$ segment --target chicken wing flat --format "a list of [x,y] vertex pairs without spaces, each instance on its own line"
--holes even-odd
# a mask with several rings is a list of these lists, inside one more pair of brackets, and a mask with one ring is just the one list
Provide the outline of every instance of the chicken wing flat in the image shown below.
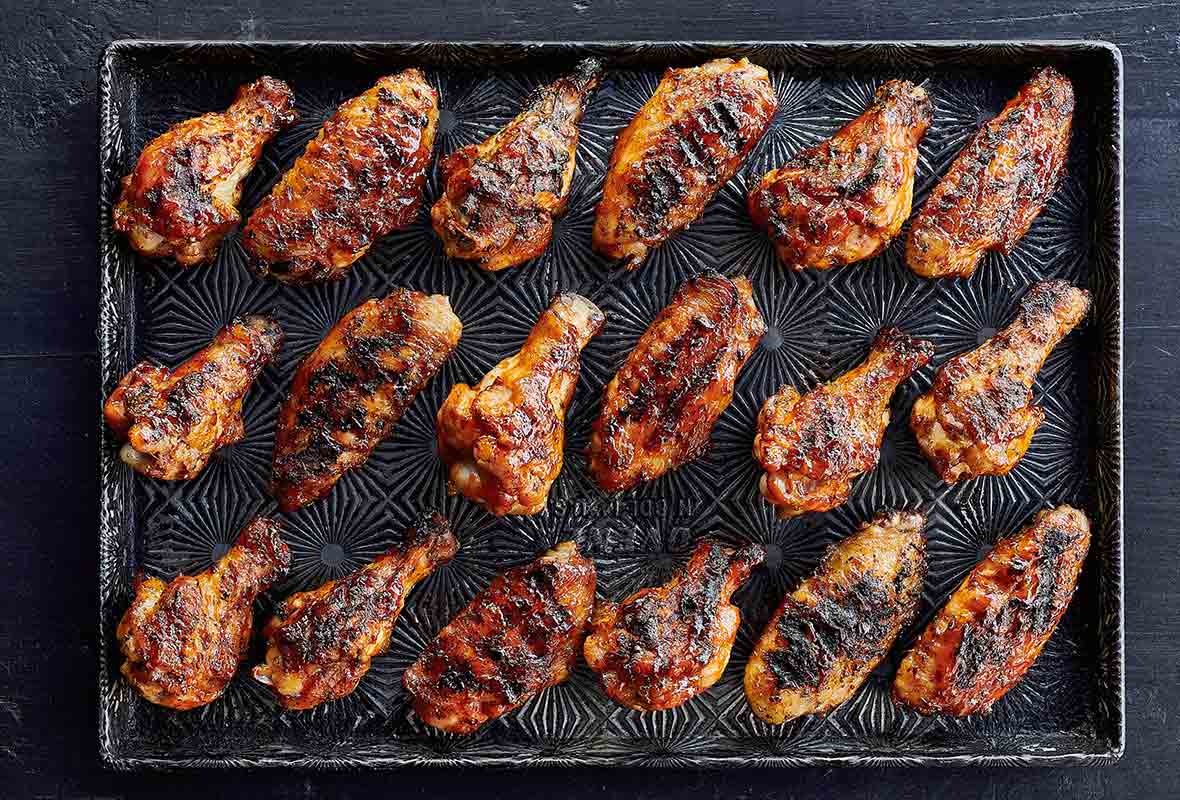
[[910,423],[918,442],[932,468],[949,484],[978,475],[1004,475],[1020,461],[1044,417],[1044,409],[1032,404],[1032,386],[1037,372],[1058,342],[1084,318],[1090,306],[1090,294],[1061,280],[1035,283],[1021,301],[1015,320],[978,348],[950,359],[937,370],[931,389],[914,403]]
[[342,579],[329,582],[313,590],[297,593],[286,599],[263,631],[268,643],[266,662],[254,668],[254,678],[271,686],[280,705],[288,709],[306,709],[349,695],[368,671],[373,657],[385,651],[406,599],[413,586],[455,555],[459,545],[444,516],[425,513],[407,530],[401,541],[375,560]]
[[550,487],[562,469],[566,414],[580,373],[580,350],[602,329],[606,318],[594,303],[574,293],[559,295],[537,321],[521,351],[499,363],[473,388],[463,382],[455,385],[437,415],[438,453],[449,469],[449,488],[482,505],[497,516],[539,513],[545,508]]
[[924,517],[916,512],[888,512],[879,515],[828,551],[814,575],[785,597],[758,642],[745,670],[745,693],[756,715],[774,725],[807,714],[825,714],[848,700],[882,660],[903,628],[912,620],[920,600],[926,568]]
[[291,554],[279,534],[279,522],[258,516],[245,526],[233,547],[212,568],[192,576],[180,575],[168,584],[155,577],[137,579],[134,600],[121,619],[116,632],[125,661],[120,671],[149,702],[181,710],[203,706],[220,696],[233,677],[251,639],[253,616],[252,606],[257,596],[288,572]]
[[134,169],[122,182],[122,191],[113,213],[114,229],[127,235],[133,249],[148,257],[173,257],[181,266],[191,266],[213,259],[222,239],[240,220],[238,206],[244,180],[256,164],[266,143],[296,119],[292,92],[285,83],[267,76],[239,88],[234,103],[224,112],[210,113],[179,123],[147,144]]
[[237,318],[215,336],[212,342],[174,370],[142,361],[121,380],[104,405],[104,417],[111,430],[126,441],[119,454],[124,462],[145,476],[167,480],[187,480],[195,477],[204,469],[215,451],[244,437],[241,405],[252,383],[282,345],[283,335],[278,323],[266,316],[254,315]]
[[789,384],[765,402],[760,414],[752,452],[765,471],[760,482],[761,492],[783,518],[835,508],[847,501],[854,478],[877,467],[883,435],[889,422],[889,404],[896,387],[929,361],[934,351],[932,343],[908,336],[895,328],[885,328],[877,335],[866,360],[852,371],[802,396]]
[[381,237],[414,221],[420,209],[426,174],[430,162],[438,116],[437,94],[418,70],[410,69],[381,79],[367,92],[342,104],[247,221],[242,239],[247,252],[272,276],[291,283],[340,278]]
[[996,118],[987,123],[963,150],[930,195],[912,223],[907,243],[907,263],[917,275],[933,278],[971,275],[986,251],[997,249],[1006,254],[1011,253],[1056,189],[1063,173],[1070,140],[1074,97],[1071,81],[1053,68],[1044,67],[1025,85]]
[[421,389],[429,382],[457,345],[463,328],[445,296],[424,294],[399,287],[384,298],[366,301],[343,317],[298,368],[278,417],[273,464],[272,490],[282,512],[292,511],[326,495],[347,470],[362,466],[376,446],[388,436]]
[[530,563],[511,569],[500,575],[451,621],[404,674],[403,684],[412,698],[417,715],[427,724],[452,733],[467,734],[523,704],[544,689],[565,682],[575,664],[594,604],[596,574],[593,562],[580,555],[573,541],[563,542]]
[[669,69],[651,97],[617,138],[593,229],[593,248],[609,258],[624,259],[627,269],[638,269],[652,249],[698,218],[715,193],[730,180],[768,128],[777,109],[777,98],[766,70],[743,58],[739,61],[723,58],[690,69]]
[[749,545],[737,550],[706,539],[698,544],[685,567],[665,585],[641,590],[620,603],[598,602],[584,647],[586,662],[597,672],[608,695],[622,705],[646,712],[677,707],[715,684],[725,670],[740,623],[740,611],[729,599],[766,555],[761,545]]
[[656,478],[700,456],[707,448],[712,428],[731,401],[738,374],[752,354],[766,328],[763,318],[754,304],[751,285],[747,278],[730,279],[714,273],[696,277],[681,285],[670,304],[659,313],[604,391],[603,409],[594,424],[589,449],[589,470],[605,491],[618,492]]
[[551,241],[554,217],[565,212],[574,173],[580,121],[586,104],[603,74],[600,61],[590,58],[579,63],[574,73],[536,91],[518,116],[509,125],[478,145],[468,145],[440,161],[444,185],[443,194],[431,209],[432,226],[442,240],[448,256],[474,261],[489,272],[504,269],[541,255]]
[[894,698],[924,714],[948,714],[959,716],[988,712],[993,704],[1022,679],[1052,635],[1071,599],[1090,543],[1090,523],[1083,512],[1066,505],[1040,512],[1026,529],[997,543],[989,555],[965,578],[901,662],[894,684]]
[[919,144],[932,120],[932,105],[925,90],[907,81],[894,80],[881,84],[865,112],[842,128],[831,138],[796,155],[784,167],[768,172],[747,199],[751,218],[770,235],[782,264],[798,271],[805,268],[827,269],[871,258],[884,250],[910,214]]

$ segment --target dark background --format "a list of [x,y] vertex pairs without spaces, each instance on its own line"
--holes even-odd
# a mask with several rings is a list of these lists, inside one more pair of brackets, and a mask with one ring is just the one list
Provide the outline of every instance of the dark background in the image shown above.
[[[0,785],[0,797],[178,797],[455,796],[752,798],[825,797],[1174,797],[1180,794],[1180,707],[1178,551],[1173,539],[1178,493],[1180,405],[1173,390],[1178,376],[1180,273],[1172,264],[1180,235],[1180,2],[982,2],[953,5],[937,0],[825,2],[812,9],[789,1],[765,8],[731,0],[683,0],[660,3],[584,0],[396,5],[378,0],[255,2],[0,2],[0,184],[0,242],[9,254],[0,263],[0,546]],[[1120,45],[1125,59],[1126,616],[1129,735],[1126,756],[1117,767],[1052,769],[832,769],[713,772],[656,770],[402,771],[369,774],[255,773],[117,774],[102,769],[97,756],[96,627],[98,365],[96,351],[97,283],[96,67],[101,50],[111,39],[130,38],[293,39],[929,39],[1102,38]]]

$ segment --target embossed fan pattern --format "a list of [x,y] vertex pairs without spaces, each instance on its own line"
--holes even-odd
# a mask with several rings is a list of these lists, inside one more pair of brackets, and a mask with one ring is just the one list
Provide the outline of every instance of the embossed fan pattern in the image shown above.
[[[102,444],[102,744],[116,766],[297,763],[314,766],[428,764],[792,764],[821,762],[1102,760],[1122,738],[1119,318],[1120,264],[1117,62],[1098,46],[634,45],[120,45],[111,50],[102,70],[102,339],[104,392],[140,357],[174,363],[196,351],[225,322],[243,311],[273,311],[287,333],[287,343],[248,397],[245,439],[219,452],[198,480],[170,485],[136,476],[119,462],[110,439]],[[512,118],[525,95],[590,51],[607,60],[609,72],[585,115],[571,200],[543,257],[494,275],[445,258],[424,209],[417,223],[378,242],[341,282],[309,287],[281,286],[250,275],[236,233],[228,237],[215,264],[186,270],[139,260],[110,231],[110,204],[141,146],[177,119],[225,104],[238,82],[266,72],[291,83],[302,120],[270,145],[245,188],[244,212],[260,200],[339,102],[401,66],[420,65],[440,92],[439,154],[480,140]],[[260,615],[286,594],[344,574],[381,552],[417,509],[435,507],[447,514],[462,546],[457,556],[414,591],[384,653],[351,696],[306,713],[282,712],[244,667],[223,697],[203,709],[179,714],[144,703],[119,677],[114,625],[129,599],[135,569],[166,577],[207,567],[251,514],[275,511],[266,489],[277,405],[296,365],[345,311],[395,285],[446,293],[465,328],[459,348],[363,469],[349,472],[329,497],[287,516],[284,533],[294,556],[290,575],[260,602]],[[970,279],[929,283],[902,264],[904,233],[877,259],[827,273],[785,271],[745,210],[746,191],[765,172],[858,114],[881,80],[903,77],[923,83],[935,102],[934,123],[920,147],[915,208],[978,125],[996,112],[1033,67],[1048,61],[1068,70],[1080,89],[1068,177],[1012,256],[992,254]],[[611,704],[583,663],[572,679],[468,738],[440,734],[415,718],[401,690],[401,674],[440,627],[500,570],[563,538],[574,537],[599,566],[599,593],[615,598],[660,581],[686,559],[697,537],[711,532],[733,542],[758,541],[769,559],[736,596],[744,621],[731,663],[715,688],[672,711],[642,714]],[[929,573],[918,618],[857,696],[829,716],[769,727],[752,714],[742,693],[742,671],[759,632],[785,591],[814,568],[825,547],[886,506],[920,508],[929,514]],[[1081,504],[1095,516],[1094,544],[1077,596],[1041,659],[988,717],[952,721],[922,717],[890,701],[890,682],[900,654],[952,588],[999,536],[1014,530],[1047,501]],[[708,268],[749,276],[768,327],[704,458],[632,492],[609,498],[593,487],[582,455],[604,384],[681,281]],[[688,65],[738,52],[770,69],[780,104],[772,128],[742,170],[689,229],[674,237],[633,274],[616,269],[591,250],[590,231],[614,137],[655,88],[663,65]],[[565,467],[541,516],[499,520],[462,498],[448,498],[434,440],[434,414],[454,381],[472,382],[520,345],[536,316],[557,291],[581,291],[607,312],[607,328],[584,351],[582,376],[569,415]],[[1065,277],[1095,292],[1092,319],[1063,343],[1038,377],[1036,392],[1048,415],[1027,456],[1010,475],[945,487],[927,467],[905,422],[914,399],[930,385],[934,365],[979,342],[1006,322],[1024,286],[1042,277]],[[848,505],[831,513],[779,521],[760,496],[750,447],[761,402],[786,381],[804,391],[862,360],[877,329],[891,323],[936,342],[936,358],[899,388],[878,469],[856,482]],[[427,209],[439,191],[437,169],[430,174]]]

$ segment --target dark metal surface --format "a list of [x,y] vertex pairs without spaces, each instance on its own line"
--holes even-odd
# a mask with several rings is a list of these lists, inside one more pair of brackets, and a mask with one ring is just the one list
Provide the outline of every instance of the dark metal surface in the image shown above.
[[[288,344],[247,401],[245,441],[223,451],[195,482],[168,485],[136,476],[118,461],[113,442],[102,442],[100,719],[103,753],[116,767],[301,764],[310,766],[676,764],[765,765],[921,763],[1008,764],[1105,762],[1123,749],[1121,454],[1121,62],[1115,49],[1099,44],[1034,43],[946,44],[473,44],[123,43],[110,47],[101,69],[101,342],[103,393],[140,357],[176,364],[238,312],[274,310],[288,332]],[[512,117],[527,92],[589,51],[604,57],[612,72],[587,111],[571,205],[545,257],[495,276],[443,258],[425,214],[413,228],[384,239],[339,283],[312,288],[277,286],[249,275],[235,235],[214,264],[185,271],[139,259],[109,231],[109,206],[144,142],[176,121],[226,104],[236,85],[263,72],[286,78],[294,88],[302,121],[271,144],[246,187],[244,211],[261,199],[339,102],[386,73],[410,64],[427,68],[443,107],[440,154],[481,139]],[[274,509],[265,491],[275,407],[295,366],[342,313],[397,284],[447,293],[466,327],[459,351],[364,468],[349,475],[328,499],[287,517],[296,569],[262,604],[341,574],[371,558],[420,507],[444,507],[463,543],[460,555],[413,594],[392,643],[354,695],[308,714],[283,713],[243,669],[223,699],[198,712],[179,714],[147,705],[120,679],[113,630],[137,568],[165,577],[204,568],[250,513]],[[424,643],[495,572],[562,538],[575,537],[599,565],[601,592],[616,598],[661,579],[709,531],[769,545],[773,559],[738,597],[745,618],[733,660],[719,686],[677,710],[645,715],[616,708],[598,690],[588,669],[473,737],[440,736],[415,719],[400,690],[400,674]],[[794,274],[781,268],[744,211],[745,188],[765,171],[859,113],[880,81],[898,76],[924,82],[936,103],[935,122],[921,146],[916,206],[980,122],[995,114],[1035,66],[1058,65],[1074,80],[1079,100],[1068,177],[1012,257],[993,256],[967,281],[927,282],[902,265],[902,239],[867,264],[827,273]],[[925,466],[905,423],[912,400],[929,385],[933,365],[903,385],[878,470],[858,482],[848,507],[804,520],[778,522],[758,494],[750,447],[756,410],[783,381],[810,388],[859,362],[879,326],[894,323],[937,343],[937,364],[1004,324],[1029,281],[1063,276],[1095,292],[1093,318],[1052,355],[1035,388],[1049,415],[1024,462],[1009,475],[946,488]],[[824,547],[879,509],[921,506],[929,515],[930,569],[919,619],[857,696],[827,718],[768,727],[753,717],[742,695],[741,672],[754,640],[783,591],[812,569]],[[717,424],[711,454],[669,477],[617,498],[604,497],[588,480],[580,453],[603,385],[681,279],[707,268],[749,275],[771,331],[740,380],[733,405]],[[994,538],[1017,529],[1038,507],[1059,501],[1084,505],[1097,523],[1091,555],[1072,608],[1036,666],[989,716],[962,721],[922,717],[889,701],[892,671],[903,649]],[[720,55],[746,55],[771,69],[781,108],[762,146],[692,228],[672,240],[636,273],[621,272],[590,251],[589,230],[614,136],[648,97],[663,67],[690,65]],[[608,313],[607,331],[585,350],[583,376],[571,413],[567,462],[545,515],[497,521],[461,498],[445,497],[443,474],[432,454],[433,414],[454,381],[472,382],[516,348],[552,293],[570,289],[590,296]]]

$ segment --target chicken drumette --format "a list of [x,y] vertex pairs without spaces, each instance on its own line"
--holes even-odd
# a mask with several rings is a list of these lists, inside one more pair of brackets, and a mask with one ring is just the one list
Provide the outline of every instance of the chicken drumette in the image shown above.
[[283,281],[303,282],[340,278],[379,238],[414,221],[420,208],[427,170],[431,157],[438,115],[437,94],[419,70],[409,68],[399,74],[383,77],[367,92],[342,104],[250,217],[242,236],[246,250],[265,272]]
[[793,269],[826,269],[867,259],[883,251],[910,214],[919,143],[932,120],[932,106],[925,90],[907,81],[893,80],[880,86],[866,111],[824,142],[802,151],[783,167],[767,173],[747,199],[751,217],[772,239],[781,262]]
[[109,427],[127,442],[120,451],[122,460],[144,475],[165,480],[185,480],[198,476],[217,449],[243,438],[242,406],[245,395],[258,375],[281,346],[283,335],[278,323],[268,317],[255,315],[236,319],[217,334],[211,343],[172,371],[145,361],[135,366],[120,382],[104,404],[104,417]]
[[580,351],[602,327],[606,318],[593,302],[573,293],[558,296],[537,322],[520,352],[502,361],[473,388],[464,383],[456,384],[437,414],[437,431],[440,457],[448,465],[450,488],[481,504],[496,515],[537,513],[545,508],[549,490],[562,468],[565,428],[564,419],[578,380]]
[[474,260],[485,270],[502,270],[543,254],[552,237],[554,217],[565,212],[574,172],[580,121],[588,98],[598,84],[602,71],[601,62],[591,58],[580,62],[574,73],[534,92],[523,111],[510,124],[480,144],[466,146],[442,160],[443,194],[431,209],[432,223],[450,257]]
[[922,713],[962,715],[985,713],[1024,676],[1052,635],[1071,599],[1090,543],[1090,522],[1083,512],[1066,505],[1040,512],[1025,530],[1001,540],[961,583],[901,662],[894,684],[894,698]]
[[924,516],[913,512],[882,513],[828,551],[816,572],[785,598],[756,645],[745,672],[745,692],[753,710],[763,720],[776,724],[807,714],[825,714],[849,699],[886,655],[902,628],[910,622],[918,607],[926,569]]
[[623,705],[646,712],[677,707],[716,683],[726,668],[740,622],[740,611],[729,599],[766,555],[760,545],[749,545],[737,550],[706,539],[698,544],[686,566],[665,585],[641,590],[620,603],[598,602],[584,650],[587,663],[597,672],[608,695]]
[[589,450],[590,471],[603,490],[614,492],[632,488],[641,482],[654,479],[700,456],[707,447],[713,426],[730,403],[738,374],[754,351],[766,325],[753,300],[751,284],[747,278],[732,279],[713,273],[690,279],[678,289],[671,303],[659,313],[604,391],[603,408],[593,427]]
[[117,627],[116,635],[126,660],[120,671],[150,702],[176,709],[189,709],[208,704],[222,693],[234,675],[251,639],[253,616],[252,606],[257,596],[285,574],[290,564],[290,553],[279,535],[279,522],[259,516],[246,524],[233,547],[212,568],[193,576],[180,575],[169,584],[153,577],[137,579],[134,600]]
[[415,711],[424,722],[445,731],[466,735],[528,701],[540,691],[565,681],[577,660],[588,619],[593,611],[596,573],[593,562],[580,555],[573,541],[563,542],[530,563],[511,569],[499,576],[450,622],[405,673],[403,683],[413,700]]
[[717,191],[731,179],[769,126],[777,109],[777,97],[766,70],[744,59],[737,61],[723,57],[695,68],[668,70],[653,95],[617,138],[597,212],[593,235],[593,247],[608,258],[624,259],[627,269],[639,268],[651,250],[696,219]]
[[909,421],[921,448],[934,470],[948,483],[982,475],[1002,475],[1012,469],[1023,456],[1044,417],[1043,408],[1033,405],[1031,388],[1038,371],[1056,344],[1086,316],[1090,303],[1090,294],[1059,279],[1034,284],[1022,299],[1015,320],[976,349],[950,359],[937,370],[931,390],[917,399]]
[[928,341],[915,339],[892,327],[879,332],[865,361],[850,372],[801,396],[788,384],[767,400],[760,412],[753,450],[754,456],[766,472],[760,482],[761,492],[783,518],[832,509],[846,502],[854,479],[877,465],[883,435],[889,422],[889,402],[897,386],[930,360],[934,346]]
[[391,433],[399,419],[457,345],[463,328],[444,295],[429,295],[399,287],[384,298],[366,301],[340,319],[320,344],[299,366],[278,416],[273,463],[272,490],[282,511],[289,512],[326,495],[347,470],[362,466],[376,446]]
[[414,585],[453,557],[459,546],[445,518],[436,513],[422,515],[406,532],[401,541],[378,558],[348,576],[287,598],[263,631],[268,643],[266,662],[254,668],[255,679],[270,685],[283,708],[304,710],[350,694],[369,669],[373,657],[385,651],[407,596]]
[[1071,81],[1051,67],[1045,67],[1026,83],[999,115],[984,125],[960,154],[931,193],[911,225],[905,259],[912,270],[925,278],[970,276],[987,250],[999,250],[1007,255],[1016,247],[1057,187],[1063,173],[1070,139],[1074,97]]
[[235,102],[224,112],[210,113],[179,123],[147,144],[132,173],[123,179],[121,194],[113,213],[114,229],[127,235],[134,249],[148,257],[173,257],[180,265],[191,266],[213,258],[223,237],[240,222],[238,207],[244,180],[256,164],[266,143],[296,118],[291,90],[285,83],[267,76],[239,88]]

